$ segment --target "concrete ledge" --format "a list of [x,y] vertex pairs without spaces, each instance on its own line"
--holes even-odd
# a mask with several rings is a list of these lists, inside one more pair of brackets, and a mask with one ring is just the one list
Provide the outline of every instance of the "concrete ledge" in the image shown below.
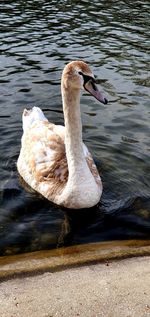
[[109,262],[109,261],[132,257],[145,256],[150,255],[150,240],[130,240],[128,241],[116,241],[108,243],[108,242],[88,244],[86,245],[81,245],[53,250],[45,251],[40,251],[31,253],[21,254],[13,256],[5,256],[0,258],[0,281],[11,279],[15,277],[22,277],[26,275],[31,276],[36,274],[40,274],[44,272],[54,272],[66,269],[77,266],[94,264],[95,263]]
[[[38,275],[36,274],[30,277],[26,274],[20,278],[16,278],[4,281],[0,285],[0,316],[5,317],[84,317],[150,317],[150,299],[149,295],[150,285],[150,257],[136,257],[119,261],[95,264],[72,268],[61,271],[57,271],[54,273],[48,272]],[[27,268],[25,268],[27,273]]]

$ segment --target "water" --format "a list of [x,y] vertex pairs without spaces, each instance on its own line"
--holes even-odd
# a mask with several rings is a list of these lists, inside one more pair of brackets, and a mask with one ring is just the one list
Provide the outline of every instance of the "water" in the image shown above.
[[[31,1],[0,1],[0,27],[1,31],[0,82],[0,172],[1,184],[0,237],[0,254],[7,254],[58,247],[58,246],[119,239],[150,239],[150,147],[149,143],[150,123],[148,63],[149,35],[149,1],[85,1]],[[110,101],[107,106],[100,105],[90,96],[83,94],[81,101],[83,126],[83,137],[94,157],[102,178],[104,189],[100,204],[90,210],[78,211],[68,211],[53,205],[29,190],[17,175],[16,163],[20,148],[20,141],[22,133],[21,118],[24,107],[31,107],[36,105],[42,108],[49,119],[58,124],[63,124],[63,118],[60,89],[60,80],[62,69],[67,62],[75,59],[82,59],[91,65],[101,87]]]

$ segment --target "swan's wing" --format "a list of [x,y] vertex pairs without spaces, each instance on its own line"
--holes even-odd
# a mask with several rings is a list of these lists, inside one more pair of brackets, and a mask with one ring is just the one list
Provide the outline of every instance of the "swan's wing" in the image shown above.
[[58,194],[66,184],[68,177],[68,169],[66,156],[65,152],[64,137],[64,127],[58,126],[51,124],[47,121],[43,121],[37,120],[24,132],[22,139],[22,145],[20,154],[17,165],[19,172],[24,179],[30,186],[43,195],[48,198],[52,197],[53,193]]
[[101,187],[102,187],[102,184],[100,176],[96,166],[93,159],[91,154],[85,144],[83,144],[83,148],[86,160],[87,163],[90,170],[92,174],[95,179],[96,183]]

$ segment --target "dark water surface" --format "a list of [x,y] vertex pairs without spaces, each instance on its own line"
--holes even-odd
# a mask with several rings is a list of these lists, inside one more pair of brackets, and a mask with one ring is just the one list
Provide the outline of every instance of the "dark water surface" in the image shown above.
[[[118,239],[150,239],[150,126],[149,81],[148,74],[149,62],[148,58],[149,40],[149,1],[104,1],[42,1],[31,0],[6,1],[0,0],[0,7],[0,91],[0,190],[1,198],[0,221],[0,254],[6,254],[52,248],[57,246]],[[89,210],[71,212],[53,205],[25,188],[18,176],[16,168],[16,162],[19,154],[22,131],[21,118],[24,107],[39,106],[44,110],[49,120],[59,124],[63,124],[63,116],[61,103],[60,82],[61,73],[65,63],[75,59],[82,59],[91,65],[101,87],[110,101],[107,106],[100,105],[91,97],[84,94],[81,98],[84,141],[88,146],[94,157],[102,178],[104,189],[100,204],[96,207]]]

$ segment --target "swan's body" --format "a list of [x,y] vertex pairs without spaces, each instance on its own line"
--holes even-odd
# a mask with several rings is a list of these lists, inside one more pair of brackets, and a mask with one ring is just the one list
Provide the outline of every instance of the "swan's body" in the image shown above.
[[101,180],[94,162],[87,148],[82,141],[82,127],[80,113],[80,91],[83,86],[87,90],[103,103],[107,103],[106,99],[102,97],[95,84],[92,73],[87,65],[83,62],[79,62],[75,61],[68,64],[63,71],[61,86],[62,90],[63,107],[65,122],[65,127],[56,125],[49,123],[41,110],[36,107],[28,111],[25,109],[23,115],[23,126],[24,132],[22,138],[22,145],[17,164],[18,170],[23,179],[34,189],[40,193],[45,197],[56,204],[75,209],[92,207],[99,202],[102,192],[102,185]]

